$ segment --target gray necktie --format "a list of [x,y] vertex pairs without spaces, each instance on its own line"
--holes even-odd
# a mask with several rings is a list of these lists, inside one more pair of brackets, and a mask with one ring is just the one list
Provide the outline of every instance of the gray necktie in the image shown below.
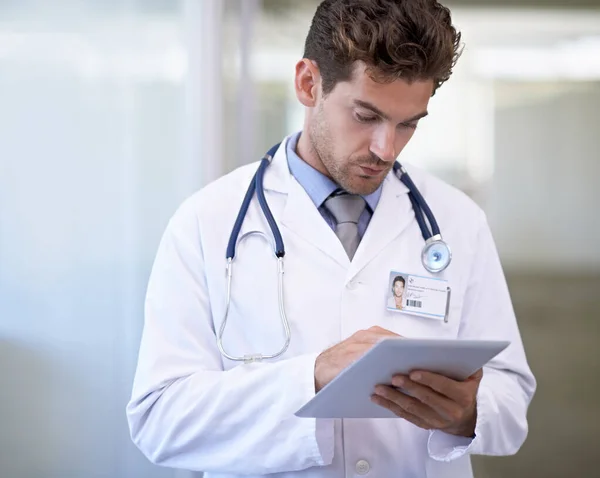
[[360,217],[366,206],[365,200],[361,196],[337,191],[324,202],[324,206],[329,210],[335,219],[337,224],[336,229],[336,234],[340,240],[351,261],[360,243],[360,238],[358,228],[358,222]]

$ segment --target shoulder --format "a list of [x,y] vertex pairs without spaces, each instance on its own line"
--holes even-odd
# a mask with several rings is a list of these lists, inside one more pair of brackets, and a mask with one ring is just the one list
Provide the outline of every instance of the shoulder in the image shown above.
[[233,211],[237,212],[250,183],[258,167],[258,162],[242,166],[228,173],[209,183],[183,200],[178,206],[169,220],[169,227],[189,230],[190,227],[198,227],[213,223],[221,218],[231,216]]
[[209,183],[199,190],[194,193],[183,201],[178,210],[186,211],[189,213],[194,212],[202,217],[209,215],[217,215],[225,209],[231,207],[231,203],[235,201],[237,197],[243,198],[258,167],[258,162],[239,167]]
[[433,202],[439,203],[455,209],[459,208],[465,212],[470,212],[478,214],[482,211],[479,205],[464,192],[444,181],[432,173],[412,164],[405,164],[406,169],[424,197],[429,199]]

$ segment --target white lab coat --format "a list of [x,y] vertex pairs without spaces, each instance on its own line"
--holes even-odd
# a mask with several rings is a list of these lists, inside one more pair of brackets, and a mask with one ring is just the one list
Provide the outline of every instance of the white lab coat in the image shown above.
[[[338,478],[363,474],[374,477],[472,477],[469,454],[507,455],[516,453],[528,434],[526,412],[536,386],[525,356],[503,273],[484,214],[468,197],[415,167],[408,170],[435,214],[445,238],[453,250],[453,262],[442,275],[452,288],[449,322],[411,316],[386,310],[390,270],[430,276],[421,263],[422,235],[413,214],[406,187],[391,173],[385,180],[380,201],[352,262],[300,184],[290,175],[283,145],[264,176],[265,195],[284,239],[286,249],[284,282],[286,309],[291,329],[291,343],[284,356],[266,363],[242,364],[221,358],[215,339],[226,307],[226,248],[235,218],[257,164],[242,167],[212,183],[185,201],[173,216],[162,238],[148,285],[143,334],[132,395],[127,411],[132,439],[149,460],[160,465],[206,472],[205,477],[262,476],[273,473],[286,478]],[[510,340],[513,344],[486,367],[478,395],[478,417],[475,440],[420,429],[402,419],[363,419],[335,420],[296,418],[293,413],[314,395],[314,363],[319,353],[356,332],[377,325],[408,337],[491,339]],[[256,236],[238,246],[233,273],[232,299],[224,340],[225,350],[234,355],[277,352],[285,341],[277,302],[277,265],[270,245]],[[273,237],[254,197],[241,232],[262,231]]]

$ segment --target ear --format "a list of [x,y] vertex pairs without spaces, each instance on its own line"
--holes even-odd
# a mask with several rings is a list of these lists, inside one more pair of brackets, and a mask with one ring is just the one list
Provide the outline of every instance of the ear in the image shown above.
[[316,106],[320,94],[321,78],[319,70],[317,66],[313,61],[306,59],[302,59],[296,64],[295,71],[295,89],[298,100],[306,107],[312,107]]

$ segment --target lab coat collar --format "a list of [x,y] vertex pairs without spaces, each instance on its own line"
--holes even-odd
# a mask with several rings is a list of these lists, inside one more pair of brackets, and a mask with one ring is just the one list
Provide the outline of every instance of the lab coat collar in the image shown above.
[[287,193],[291,179],[293,179],[289,170],[287,160],[286,149],[287,143],[290,139],[292,135],[288,135],[283,139],[274,156],[270,165],[265,172],[263,180],[263,186],[266,191],[272,191],[282,193]]
[[281,218],[275,218],[284,227],[296,235],[302,238],[331,258],[341,266],[347,268],[349,264],[349,259],[334,231],[327,224],[307,192],[294,177],[289,170],[286,151],[287,143],[290,139],[291,135],[284,139],[275,154],[271,164],[265,173],[263,184],[265,191],[285,194],[284,205]]

